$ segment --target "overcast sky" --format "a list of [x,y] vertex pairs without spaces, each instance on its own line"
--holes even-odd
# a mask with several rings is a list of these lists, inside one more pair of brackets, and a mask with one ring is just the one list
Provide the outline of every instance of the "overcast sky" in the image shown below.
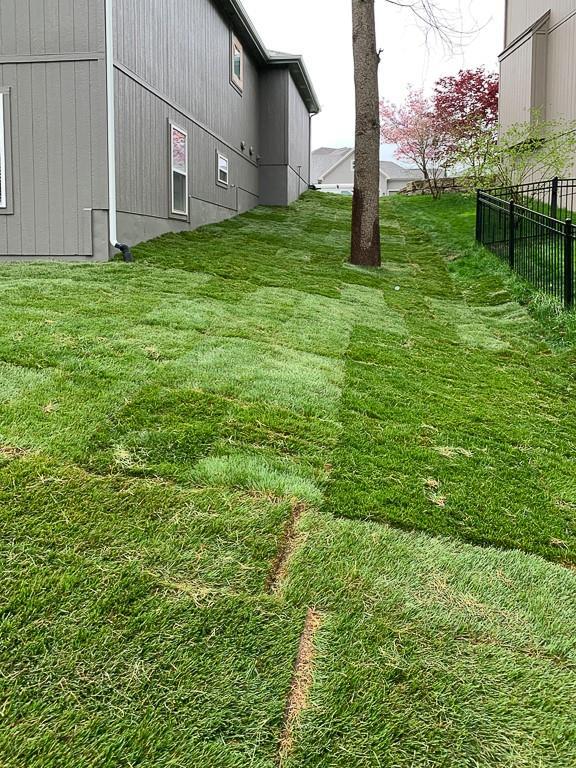
[[[352,146],[354,139],[354,103],[350,0],[242,0],[266,46],[271,49],[303,54],[321,103],[322,113],[314,118],[312,146]],[[463,38],[454,54],[448,54],[437,40],[431,39],[426,43],[424,34],[409,11],[396,8],[383,0],[376,0],[378,46],[383,49],[380,77],[380,91],[382,96],[394,102],[402,101],[409,85],[430,89],[437,78],[446,74],[456,74],[460,68],[484,66],[490,69],[497,69],[497,57],[503,46],[504,0],[437,0],[459,30],[477,30],[474,34]],[[382,156],[392,159],[392,148],[385,148]]]

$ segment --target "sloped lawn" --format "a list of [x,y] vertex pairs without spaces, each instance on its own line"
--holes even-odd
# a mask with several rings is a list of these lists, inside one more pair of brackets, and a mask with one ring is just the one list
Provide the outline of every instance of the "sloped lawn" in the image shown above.
[[463,198],[391,200],[382,205],[384,267],[369,272],[347,266],[350,203],[312,193],[287,210],[263,209],[192,234],[168,236],[135,249],[137,264],[0,266],[0,712],[1,768],[273,768],[536,768],[571,768],[576,762],[576,516],[574,347],[569,324],[536,300],[532,314],[514,300],[526,292],[491,256],[472,246],[473,202]]

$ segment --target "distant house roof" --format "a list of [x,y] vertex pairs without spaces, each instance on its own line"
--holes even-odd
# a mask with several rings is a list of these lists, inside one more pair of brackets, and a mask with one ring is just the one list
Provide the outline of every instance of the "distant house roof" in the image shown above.
[[391,161],[380,161],[380,169],[382,173],[392,180],[415,180],[423,178],[423,174],[419,169],[407,168],[403,167],[398,164]]
[[323,147],[313,151],[311,157],[311,169],[310,178],[313,183],[317,183],[319,179],[323,178],[330,170],[340,164],[345,158],[353,153],[353,149],[349,147],[339,148],[331,148]]
[[[325,177],[329,171],[335,168],[348,157],[354,154],[354,149],[349,147],[337,148],[320,147],[312,152],[311,161],[311,172],[310,177],[313,184],[318,182],[318,180]],[[394,162],[390,161],[380,161],[380,170],[389,180],[404,180],[408,181],[423,178],[421,171],[417,169],[405,168]]]
[[290,71],[302,98],[309,112],[315,114],[320,112],[320,106],[313,85],[302,56],[293,54],[270,51],[264,45],[246,11],[239,0],[214,0],[222,12],[229,20],[236,33],[244,45],[252,54],[260,65],[271,67],[287,67]]

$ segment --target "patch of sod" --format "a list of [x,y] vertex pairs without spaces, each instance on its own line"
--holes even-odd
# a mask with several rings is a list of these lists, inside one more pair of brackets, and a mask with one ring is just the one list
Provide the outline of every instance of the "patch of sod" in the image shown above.
[[[543,340],[539,325],[503,292],[500,304],[470,305],[450,276],[442,251],[434,249],[418,230],[406,230],[406,259],[423,266],[397,285],[401,289],[386,296],[391,308],[399,312],[404,307],[405,337],[393,337],[360,325],[352,332],[339,415],[343,425],[342,438],[334,459],[334,468],[327,494],[327,509],[345,517],[387,521],[400,527],[456,536],[478,544],[522,549],[564,562],[576,561],[576,485],[565,461],[574,444],[573,420],[576,415],[568,364],[574,353],[554,352]],[[445,298],[438,298],[441,277],[448,287]],[[433,200],[419,210],[433,218]]]
[[[178,590],[157,590],[157,584],[128,564],[114,574],[84,567],[76,576],[51,569],[50,575],[31,569],[31,587],[20,596],[25,605],[36,603],[40,616],[28,625],[29,630],[5,641],[2,654],[9,654],[11,675],[2,681],[3,727],[0,731],[0,750],[4,767],[29,766],[95,765],[113,768],[118,765],[167,766],[204,765],[214,768],[252,764],[272,768],[294,653],[303,619],[301,611],[288,610],[269,599],[240,596],[213,596],[207,601]],[[49,628],[44,628],[47,609],[53,615]],[[8,608],[20,610],[17,601]],[[54,605],[61,617],[55,621]]]
[[435,202],[425,198],[393,199],[387,201],[401,225],[406,224],[424,229],[434,244],[446,256],[451,274],[462,291],[468,304],[483,306],[493,304],[497,305],[513,298],[525,305],[532,316],[539,322],[540,330],[552,346],[564,348],[568,346],[573,347],[576,340],[576,312],[564,312],[558,301],[538,291],[509,270],[508,266],[486,249],[476,245],[474,241],[475,213],[475,198],[450,194]]
[[185,765],[193,757],[208,766],[241,766],[249,759],[268,768],[272,766],[295,651],[305,612],[287,607],[261,594],[278,546],[280,532],[292,509],[287,502],[219,491],[184,491],[159,481],[96,477],[76,468],[51,464],[34,455],[12,459],[0,469],[0,507],[2,511],[2,636],[0,697],[3,703],[3,725],[0,729],[0,752],[4,766],[121,765]]
[[576,763],[576,621],[574,573],[522,553],[498,552],[396,531],[386,526],[332,520],[329,516],[309,515],[300,522],[302,543],[293,560],[286,596],[291,603],[315,605],[325,616],[315,641],[314,683],[309,694],[309,706],[302,715],[289,768],[362,768],[389,764],[396,768],[497,766],[501,768],[568,768]]
[[[545,642],[547,655],[571,625],[553,603],[567,588],[556,566],[514,553],[508,556],[387,530],[366,520],[490,546],[522,549],[568,564],[576,562],[576,488],[571,467],[574,441],[573,348],[549,317],[514,304],[515,289],[502,267],[471,243],[473,218],[472,201],[387,200],[382,206],[384,266],[378,271],[348,266],[350,203],[330,196],[309,193],[288,210],[264,209],[187,235],[170,235],[137,248],[135,265],[0,265],[0,492],[2,624],[1,695],[0,753],[7,768],[140,765],[158,768],[183,765],[271,767],[276,764],[285,708],[306,614],[316,606],[323,618],[316,636],[319,664],[309,716],[294,721],[294,765],[347,765],[336,731],[341,725],[356,765],[449,766],[452,740],[461,766],[561,766],[560,738],[571,739],[563,708],[572,693],[564,676],[544,670],[545,688],[506,643],[461,642],[462,613],[437,609],[411,618],[417,583],[431,596],[417,552],[437,561],[438,579],[451,583],[454,568],[474,574],[482,591],[501,556],[522,575],[512,611],[524,611],[532,583],[540,582],[538,614],[556,617]],[[382,734],[382,715],[387,716],[390,644],[372,658],[391,627],[400,626],[411,684],[390,698],[408,725]],[[502,679],[520,726],[502,717],[501,700],[482,693],[475,661],[493,689]],[[534,648],[530,621],[514,626],[513,647]],[[284,544],[290,554],[268,595],[269,579]],[[286,544],[286,525],[297,510],[304,528]],[[530,719],[536,720],[534,739],[521,747]],[[438,710],[446,692],[450,721]],[[529,701],[523,721],[517,700]],[[475,660],[466,667],[460,647]],[[413,681],[425,679],[427,695]]]
[[3,575],[11,587],[18,587],[18,581],[32,564],[46,569],[48,575],[51,564],[63,568],[76,567],[80,576],[83,561],[105,572],[131,564],[161,583],[183,584],[183,591],[197,584],[199,590],[223,588],[258,593],[265,583],[271,560],[276,554],[282,526],[291,514],[291,501],[255,493],[245,494],[216,489],[182,488],[163,480],[94,475],[77,467],[57,464],[34,454],[5,461],[0,467],[0,498],[4,535],[5,561],[9,566]]

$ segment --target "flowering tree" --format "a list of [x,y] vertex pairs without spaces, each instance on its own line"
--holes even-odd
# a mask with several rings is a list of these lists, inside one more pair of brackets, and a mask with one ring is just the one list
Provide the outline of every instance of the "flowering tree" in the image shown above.
[[433,100],[434,111],[441,124],[445,126],[449,139],[448,143],[449,165],[460,167],[471,186],[480,186],[485,180],[488,162],[497,141],[498,119],[499,76],[495,73],[490,73],[482,68],[461,70],[456,76],[443,77],[436,82]]
[[432,194],[437,197],[441,190],[438,179],[446,173],[447,169],[457,167],[461,176],[472,186],[478,186],[485,178],[497,140],[498,102],[499,80],[496,74],[488,73],[483,69],[461,70],[456,76],[444,77],[437,81],[433,97],[429,99],[419,90],[410,90],[404,104],[395,106],[383,101],[380,106],[381,128],[382,141],[398,145],[396,155],[398,159],[408,161],[420,169],[428,183]]
[[439,178],[446,175],[446,166],[450,158],[451,139],[444,125],[435,112],[433,101],[425,97],[422,90],[411,89],[403,105],[397,106],[382,100],[380,104],[381,141],[397,145],[396,156],[399,160],[408,161],[419,169],[428,183],[431,194],[436,197],[441,193]]

